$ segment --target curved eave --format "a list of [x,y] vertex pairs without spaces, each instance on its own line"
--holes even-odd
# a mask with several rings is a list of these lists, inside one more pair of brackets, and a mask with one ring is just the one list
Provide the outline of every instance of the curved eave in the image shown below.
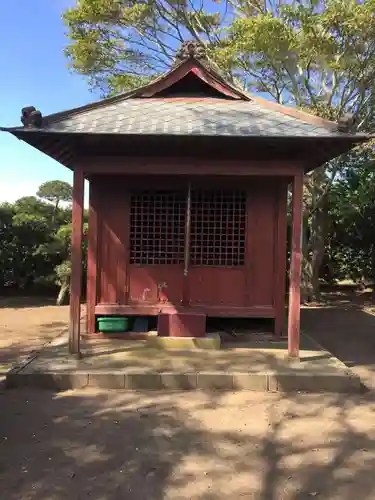
[[76,141],[74,138],[70,137],[63,133],[53,133],[36,129],[12,128],[0,128],[0,130],[8,132],[18,139],[23,141],[67,167],[73,170],[73,164]]
[[80,155],[111,154],[115,145],[116,155],[137,155],[141,151],[148,150],[150,155],[155,154],[191,154],[192,150],[199,156],[199,151],[212,152],[212,155],[219,154],[225,154],[229,156],[242,153],[243,157],[252,157],[255,150],[259,156],[269,157],[273,155],[274,159],[292,159],[301,158],[305,167],[305,171],[309,171],[342,154],[346,153],[359,144],[366,142],[373,137],[362,134],[340,134],[329,136],[225,136],[211,135],[213,136],[155,135],[103,134],[53,132],[47,130],[16,128],[1,129],[8,132],[32,146],[69,168],[74,170],[74,157]]

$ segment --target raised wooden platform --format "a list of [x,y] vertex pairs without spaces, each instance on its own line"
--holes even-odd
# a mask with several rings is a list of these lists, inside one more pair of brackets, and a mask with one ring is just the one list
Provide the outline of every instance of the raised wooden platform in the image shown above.
[[142,316],[152,315],[156,316],[161,313],[191,313],[192,311],[214,317],[233,317],[266,318],[275,318],[276,312],[274,307],[270,306],[237,307],[219,306],[196,305],[188,307],[178,306],[167,304],[146,305],[138,304],[127,305],[113,304],[107,304],[103,303],[95,306],[95,315],[138,315]]

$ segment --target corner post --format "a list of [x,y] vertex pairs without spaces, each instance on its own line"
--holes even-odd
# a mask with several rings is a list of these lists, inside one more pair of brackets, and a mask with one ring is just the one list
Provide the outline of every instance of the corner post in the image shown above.
[[69,348],[70,354],[80,357],[80,314],[81,310],[80,303],[82,292],[82,253],[83,231],[84,195],[84,175],[83,170],[79,168],[74,168],[73,187],[72,222],[72,237],[71,260],[70,306]]
[[292,224],[291,245],[290,268],[289,299],[288,324],[288,354],[290,358],[298,358],[300,346],[300,320],[301,280],[302,248],[302,226],[303,204],[303,186],[304,176],[302,170],[293,177],[292,192]]

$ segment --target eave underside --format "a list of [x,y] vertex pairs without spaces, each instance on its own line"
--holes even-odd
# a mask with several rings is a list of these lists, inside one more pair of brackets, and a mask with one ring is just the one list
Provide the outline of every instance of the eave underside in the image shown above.
[[216,158],[223,160],[255,160],[264,162],[271,161],[289,161],[298,162],[303,165],[306,172],[318,167],[326,162],[347,152],[357,145],[369,139],[365,136],[319,137],[260,137],[252,136],[248,137],[206,136],[166,136],[134,135],[74,134],[52,133],[22,130],[10,132],[17,138],[24,141],[72,170],[79,164],[80,158],[88,156],[165,157],[169,157]]

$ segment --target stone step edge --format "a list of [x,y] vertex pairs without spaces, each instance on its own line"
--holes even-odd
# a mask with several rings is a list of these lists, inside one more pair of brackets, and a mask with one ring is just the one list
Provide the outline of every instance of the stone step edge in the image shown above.
[[59,391],[63,390],[89,388],[134,390],[224,390],[235,391],[244,390],[262,392],[324,392],[345,393],[362,392],[362,387],[359,376],[346,373],[338,374],[326,374],[294,373],[290,374],[248,373],[203,372],[181,373],[172,372],[150,373],[141,372],[113,373],[96,372],[68,373],[40,373],[36,372],[24,373],[7,373],[5,384],[6,388],[30,387],[35,388],[42,388]]

